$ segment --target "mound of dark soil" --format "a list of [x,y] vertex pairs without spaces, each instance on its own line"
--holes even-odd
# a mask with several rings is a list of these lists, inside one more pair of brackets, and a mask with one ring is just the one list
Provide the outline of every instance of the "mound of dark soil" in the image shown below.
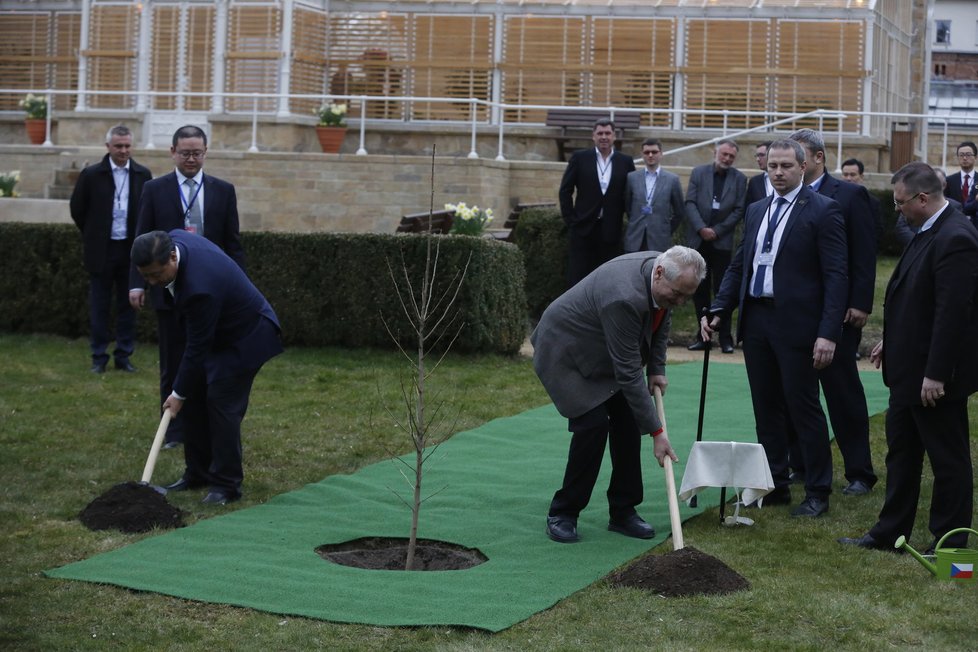
[[[316,552],[325,559],[341,565],[370,570],[405,570],[408,542],[407,538],[366,537],[338,544],[328,544],[317,547]],[[432,571],[461,570],[473,567],[485,562],[489,559],[478,550],[436,540],[418,539],[413,570]]]
[[717,559],[692,547],[685,547],[666,554],[644,557],[624,569],[609,576],[609,580],[616,586],[642,589],[668,597],[678,597],[707,594],[724,594],[749,589],[750,585],[746,579]]
[[184,526],[182,511],[172,506],[166,501],[165,497],[149,486],[132,481],[116,485],[87,505],[79,514],[80,521],[91,530],[117,529],[129,533],[145,532],[155,528],[175,528]]

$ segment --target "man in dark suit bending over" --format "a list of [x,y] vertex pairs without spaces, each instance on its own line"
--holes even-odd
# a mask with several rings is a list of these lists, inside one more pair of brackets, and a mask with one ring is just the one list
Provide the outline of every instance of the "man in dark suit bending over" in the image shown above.
[[[202,235],[220,248],[243,270],[245,266],[244,253],[239,240],[239,224],[235,190],[232,184],[202,172],[207,150],[207,135],[197,127],[188,125],[177,130],[172,138],[171,155],[175,165],[175,171],[147,183],[141,199],[136,235],[158,230],[167,231],[182,229]],[[156,311],[158,323],[161,405],[170,394],[177,368],[183,355],[184,329],[159,288],[149,288],[150,302]],[[134,265],[130,270],[129,303],[136,309],[141,309],[145,302],[145,285]],[[182,419],[173,420],[166,436],[167,448],[183,442]]]
[[651,395],[655,386],[666,391],[665,361],[671,309],[688,301],[705,275],[705,260],[694,250],[676,245],[664,253],[642,252],[623,255],[606,263],[559,297],[545,311],[531,338],[534,348],[534,368],[559,412],[567,418],[572,438],[562,486],[552,498],[547,520],[548,537],[560,543],[578,542],[577,517],[588,503],[598,475],[605,447],[609,443],[613,471],[607,494],[610,518],[608,529],[635,538],[653,538],[655,530],[636,513],[636,506],[642,502],[641,434],[652,434],[654,454],[661,466],[665,455],[678,462],[661,424]]
[[568,287],[571,287],[600,265],[621,253],[622,227],[628,174],[635,170],[633,159],[614,150],[615,128],[610,118],[596,121],[592,134],[594,148],[574,152],[561,180],[558,195],[562,217],[568,228]]
[[186,469],[181,479],[168,487],[176,491],[210,486],[203,503],[222,505],[240,499],[243,476],[240,425],[246,413],[253,380],[263,363],[282,352],[279,321],[272,308],[236,263],[210,241],[180,228],[170,232],[154,231],[137,237],[132,247],[132,261],[146,282],[162,291],[180,317],[186,333],[186,345],[176,371],[172,390],[162,407],[184,418]]
[[[872,349],[871,360],[882,369],[884,381],[891,391],[886,419],[887,467],[886,497],[877,522],[864,536],[839,539],[840,543],[871,549],[891,550],[899,535],[910,537],[916,515],[925,452],[933,470],[933,483],[929,527],[934,538],[927,551],[932,553],[939,538],[954,529],[971,527],[973,516],[973,468],[971,462],[967,398],[978,390],[978,350],[973,343],[974,326],[978,311],[978,234],[965,215],[948,205],[935,171],[925,163],[912,161],[892,176],[895,205],[917,231],[893,271],[885,293],[883,339]],[[967,532],[954,534],[944,542],[943,547],[965,547]]]
[[828,511],[832,484],[832,459],[826,419],[819,401],[819,370],[831,365],[841,332],[848,294],[845,228],[837,203],[803,185],[806,163],[804,148],[793,140],[774,141],[768,151],[768,173],[776,193],[767,201],[756,202],[748,208],[743,239],[726,272],[711,309],[712,319],[702,318],[702,340],[708,340],[735,307],[739,309],[737,340],[742,341],[759,443],[763,444],[776,489],[764,499],[765,504],[788,504],[791,500],[788,473],[788,443],[785,431],[788,418],[795,424],[806,469],[805,498],[791,513],[800,517],[817,517]]

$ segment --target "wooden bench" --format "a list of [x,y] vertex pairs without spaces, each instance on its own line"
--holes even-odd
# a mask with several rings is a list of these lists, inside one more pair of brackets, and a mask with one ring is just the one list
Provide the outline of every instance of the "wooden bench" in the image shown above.
[[[559,160],[565,161],[568,150],[565,145],[570,141],[590,142],[595,121],[604,118],[612,119],[608,112],[598,111],[590,109],[552,109],[547,111],[545,124],[549,127],[561,127],[560,136],[554,137],[557,145]],[[626,129],[638,129],[640,125],[640,114],[636,112],[616,112],[613,119],[616,135],[615,145],[616,149],[620,149],[623,136]]]
[[395,231],[398,233],[424,233],[429,231],[429,224],[431,233],[443,234],[447,234],[451,229],[454,217],[454,211],[446,210],[438,210],[440,211],[426,212],[407,215],[402,216],[400,223]]
[[520,215],[524,210],[538,208],[556,208],[556,202],[537,202],[535,203],[519,203],[511,210],[504,223],[500,233],[505,235],[498,235],[495,237],[513,243],[515,231]]

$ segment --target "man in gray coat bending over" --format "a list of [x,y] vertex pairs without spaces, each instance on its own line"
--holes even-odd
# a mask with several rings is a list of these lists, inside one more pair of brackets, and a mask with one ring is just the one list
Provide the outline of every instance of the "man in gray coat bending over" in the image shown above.
[[664,394],[667,384],[665,368],[671,309],[681,305],[693,295],[707,270],[701,254],[687,247],[675,246],[663,253],[643,252],[622,255],[604,264],[553,302],[546,310],[530,338],[534,347],[534,368],[559,412],[568,419],[572,437],[563,483],[551,502],[547,523],[548,537],[560,543],[578,542],[577,518],[589,501],[599,471],[606,444],[609,440],[613,471],[608,491],[610,530],[638,538],[653,538],[655,530],[636,513],[635,507],[644,500],[640,457],[642,433],[654,436],[654,454],[661,467],[665,455],[678,461],[658,418],[651,392],[656,385]]

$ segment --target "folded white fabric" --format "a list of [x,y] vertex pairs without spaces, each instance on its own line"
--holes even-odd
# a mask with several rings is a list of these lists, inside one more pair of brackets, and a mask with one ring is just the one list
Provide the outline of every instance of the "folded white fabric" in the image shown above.
[[763,497],[774,489],[773,480],[762,444],[753,443],[700,441],[694,443],[687,462],[680,489],[679,498],[688,502],[694,496],[707,487],[725,487],[742,488],[742,501],[745,505],[758,500],[758,506],[763,505]]

